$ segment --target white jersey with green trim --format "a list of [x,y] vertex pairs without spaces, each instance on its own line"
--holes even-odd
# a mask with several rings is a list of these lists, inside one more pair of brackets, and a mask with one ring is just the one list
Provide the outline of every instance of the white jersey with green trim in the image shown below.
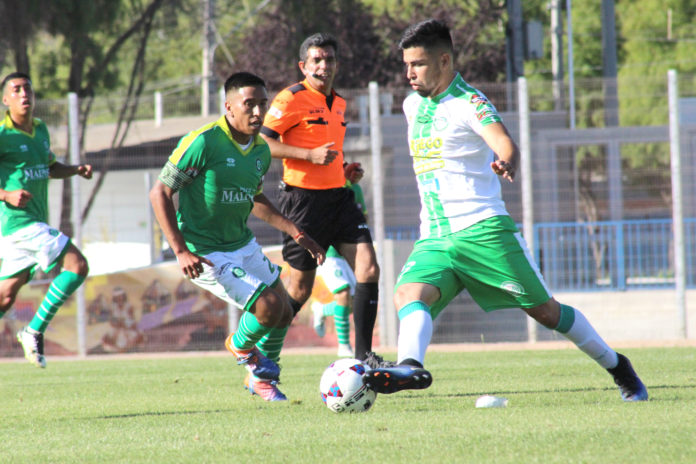
[[508,214],[502,199],[500,181],[490,167],[495,155],[479,134],[485,125],[502,121],[496,109],[481,92],[471,86],[457,73],[451,84],[444,92],[433,98],[423,97],[414,92],[404,100],[403,109],[407,119],[409,145],[421,199],[420,230],[421,239],[442,237],[461,230],[489,217]]

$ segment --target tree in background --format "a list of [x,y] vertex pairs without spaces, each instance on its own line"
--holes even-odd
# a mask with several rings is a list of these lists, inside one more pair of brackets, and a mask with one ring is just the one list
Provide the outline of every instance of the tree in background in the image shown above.
[[233,70],[253,70],[265,78],[270,88],[279,89],[302,77],[297,66],[299,46],[304,38],[315,32],[330,32],[336,36],[340,44],[339,55],[340,68],[336,84],[339,88],[365,88],[371,80],[385,86],[404,87],[405,79],[398,43],[402,33],[409,24],[431,17],[443,20],[450,25],[457,50],[456,65],[466,80],[474,81],[501,81],[505,75],[505,56],[503,18],[505,8],[496,2],[419,0],[395,2],[387,8],[380,2],[352,0],[288,0],[276,3],[273,9],[260,15],[255,26],[244,31],[238,43],[238,54],[234,68],[218,62],[218,74],[224,75]]

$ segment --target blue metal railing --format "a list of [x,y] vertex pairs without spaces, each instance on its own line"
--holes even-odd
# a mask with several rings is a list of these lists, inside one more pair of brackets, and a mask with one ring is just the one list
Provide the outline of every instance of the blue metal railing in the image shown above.
[[[628,288],[657,288],[674,286],[673,246],[672,221],[668,219],[607,221],[592,223],[539,223],[534,225],[535,243],[534,255],[550,288],[569,291],[624,290]],[[685,243],[687,287],[696,287],[696,258],[695,254],[696,218],[685,219]],[[398,240],[418,240],[418,227],[387,228],[386,238]]]

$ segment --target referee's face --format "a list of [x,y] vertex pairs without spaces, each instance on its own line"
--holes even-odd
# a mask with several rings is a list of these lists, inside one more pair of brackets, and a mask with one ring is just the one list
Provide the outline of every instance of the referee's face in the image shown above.
[[268,106],[268,95],[265,87],[261,86],[248,86],[235,89],[231,89],[227,94],[225,105],[226,109],[226,118],[229,124],[233,137],[237,142],[247,144],[251,136],[255,136],[260,132]]
[[336,53],[333,47],[328,46],[326,47],[310,47],[307,52],[307,56],[305,60],[299,62],[300,69],[309,83],[314,89],[328,96],[331,92],[338,66],[337,62]]

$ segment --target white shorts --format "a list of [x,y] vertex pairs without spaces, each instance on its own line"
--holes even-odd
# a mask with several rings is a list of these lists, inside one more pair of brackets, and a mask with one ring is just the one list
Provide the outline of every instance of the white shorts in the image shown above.
[[219,298],[232,304],[241,310],[248,310],[264,288],[269,287],[277,281],[280,275],[281,268],[270,261],[263,253],[256,240],[252,239],[247,245],[233,252],[213,252],[204,256],[213,263],[214,267],[203,263],[203,273],[197,278],[190,281],[194,284],[210,292]]
[[335,294],[347,288],[350,288],[350,295],[353,296],[356,284],[356,278],[348,262],[343,257],[327,257],[324,263],[317,268],[317,273],[323,280],[325,284],[331,293]]
[[32,268],[38,265],[42,270],[47,271],[51,269],[69,242],[69,238],[58,230],[51,227],[44,223],[37,222],[21,229],[5,237],[0,237],[0,279],[5,279],[11,277],[24,270]]

